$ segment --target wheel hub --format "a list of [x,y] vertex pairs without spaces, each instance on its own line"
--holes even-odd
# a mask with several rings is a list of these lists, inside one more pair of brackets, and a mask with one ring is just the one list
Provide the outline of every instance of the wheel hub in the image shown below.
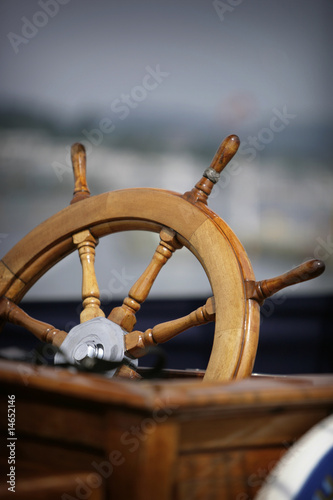
[[[125,355],[124,340],[125,331],[117,324],[103,317],[97,317],[76,326],[72,328],[61,345],[61,349],[56,355],[54,360],[55,364],[62,364],[68,362],[86,367],[93,366],[93,360],[100,359],[105,361],[120,362],[124,360],[128,361],[137,366],[138,360],[131,359]],[[115,375],[117,368],[115,368],[106,372],[106,376],[111,377]]]

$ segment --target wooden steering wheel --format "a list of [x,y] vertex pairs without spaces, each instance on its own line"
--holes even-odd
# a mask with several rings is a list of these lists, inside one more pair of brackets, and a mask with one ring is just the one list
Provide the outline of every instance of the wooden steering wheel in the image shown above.
[[[79,363],[88,357],[97,357],[110,360],[133,359],[143,356],[149,347],[168,340],[188,328],[215,320],[215,332],[212,350],[204,380],[227,380],[249,376],[252,371],[258,343],[260,306],[266,298],[286,286],[318,276],[324,269],[324,264],[317,260],[312,260],[277,278],[256,282],[249,259],[239,240],[227,224],[207,206],[208,197],[221,172],[239,148],[239,138],[233,134],[223,141],[202,177],[192,190],[182,194],[164,190],[141,188],[113,191],[91,197],[86,180],[86,158],[84,146],[76,142],[72,147],[72,159],[75,181],[74,196],[70,205],[38,226],[13,247],[0,262],[0,316],[3,322],[8,321],[25,327],[40,339],[61,348],[72,361]],[[175,251],[183,246],[187,247],[202,265],[210,282],[213,294],[203,306],[185,317],[157,325],[145,332],[135,331],[136,313],[147,297],[159,272]],[[130,290],[122,305],[113,309],[107,319],[100,307],[99,291],[94,269],[95,247],[99,238],[112,233],[130,230],[142,230],[160,233],[160,242],[147,268]],[[33,284],[49,269],[75,249],[78,250],[82,266],[82,288],[83,308],[79,325],[67,333],[30,317],[17,304]],[[134,377],[133,369],[124,364],[115,374]]]

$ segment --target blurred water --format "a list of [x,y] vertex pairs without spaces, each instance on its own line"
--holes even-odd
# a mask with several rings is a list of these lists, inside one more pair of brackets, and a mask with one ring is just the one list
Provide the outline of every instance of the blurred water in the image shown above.
[[[263,279],[283,272],[309,258],[320,257],[325,260],[327,271],[323,276],[287,293],[327,293],[333,291],[333,249],[331,244],[333,175],[324,161],[303,160],[300,165],[289,157],[259,157],[250,162],[237,155],[237,168],[225,171],[210,197],[209,204],[233,229],[247,251],[257,279]],[[4,131],[0,139],[1,190],[0,205],[0,251],[1,257],[19,240],[39,223],[68,205],[73,192],[73,178],[69,161],[69,149],[75,137],[56,138],[39,131],[18,129]],[[182,192],[192,188],[208,164],[190,149],[176,151],[141,151],[123,148],[112,148],[102,144],[88,150],[88,184],[93,195],[106,191],[135,187],[154,187]],[[158,242],[157,234],[132,232],[109,236],[102,240],[96,250],[96,271],[103,300],[122,298],[126,295],[131,285],[146,267]],[[199,263],[185,248],[175,254],[160,275],[153,288],[152,297],[201,297],[211,294],[207,278]],[[32,300],[51,299],[74,299],[80,295],[81,272],[78,256],[73,254],[47,273],[30,291],[26,297]]]

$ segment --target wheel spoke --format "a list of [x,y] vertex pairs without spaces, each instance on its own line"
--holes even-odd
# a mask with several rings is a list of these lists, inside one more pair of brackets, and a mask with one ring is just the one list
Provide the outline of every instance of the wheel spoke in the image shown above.
[[73,242],[77,247],[82,267],[82,288],[83,310],[80,315],[80,322],[82,323],[87,321],[96,317],[106,317],[100,306],[100,294],[97,281],[94,264],[95,260],[95,248],[98,242],[92,235],[88,229],[73,236]]
[[288,286],[300,283],[320,276],[325,271],[325,265],[323,261],[316,259],[310,259],[289,271],[279,276],[272,278],[260,281],[247,280],[245,283],[246,287],[247,297],[255,300],[262,306],[265,300],[284,288]]
[[120,366],[116,373],[116,376],[121,378],[130,379],[140,379],[142,378],[140,374],[133,369],[128,366],[124,364]]
[[233,157],[237,151],[240,143],[238,136],[234,135],[230,135],[224,139],[216,152],[210,165],[205,171],[201,179],[197,183],[191,191],[184,193],[183,197],[187,200],[193,203],[201,202],[206,205],[209,196],[215,183],[219,180],[220,175],[222,171]]
[[125,349],[128,354],[134,357],[140,357],[146,354],[148,348],[157,344],[165,342],[182,332],[192,327],[204,324],[215,320],[215,305],[214,298],[211,297],[207,300],[205,305],[200,307],[186,316],[167,322],[157,325],[153,328],[149,329],[144,332],[134,331],[125,335]]
[[73,197],[71,201],[71,204],[75,203],[89,197],[90,193],[86,178],[86,153],[85,149],[83,145],[79,143],[72,144],[71,155],[73,170],[75,184],[74,187]]
[[13,302],[5,297],[0,298],[0,317],[12,323],[23,327],[35,335],[40,340],[44,342],[50,343],[58,347],[60,346],[67,335],[65,331],[58,330],[53,326],[35,319],[30,316],[26,313],[18,306]]
[[136,321],[135,313],[140,309],[141,305],[147,298],[153,284],[163,266],[170,258],[175,250],[183,246],[178,242],[176,232],[168,228],[163,228],[160,233],[160,243],[156,249],[152,259],[147,268],[131,288],[128,295],[124,300],[122,306],[114,308],[108,317],[112,321],[118,324],[128,332],[132,331]]

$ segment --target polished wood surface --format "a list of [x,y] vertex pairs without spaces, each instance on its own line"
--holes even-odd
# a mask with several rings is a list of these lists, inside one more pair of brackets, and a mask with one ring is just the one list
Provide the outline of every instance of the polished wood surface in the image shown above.
[[[146,189],[134,189],[105,193],[91,198],[86,179],[86,153],[83,145],[75,143],[72,148],[72,158],[75,186],[71,205],[35,228],[0,261],[0,294],[8,305],[0,310],[1,321],[14,319],[44,340],[57,343],[61,337],[54,326],[47,325],[49,334],[36,320],[29,319],[17,309],[15,315],[13,306],[9,311],[8,304],[18,303],[33,284],[58,261],[77,248],[82,266],[82,288],[83,310],[80,317],[81,323],[105,315],[100,306],[100,295],[94,267],[96,245],[100,237],[119,231],[139,229],[160,233],[160,241],[149,265],[129,291],[122,304],[111,311],[108,318],[122,327],[130,336],[125,339],[125,347],[131,356],[141,356],[145,354],[148,346],[168,340],[188,328],[215,319],[215,333],[212,351],[205,375],[205,380],[228,380],[247,377],[252,373],[258,343],[260,306],[265,299],[284,287],[319,275],[325,267],[321,261],[314,260],[279,277],[256,282],[250,261],[243,247],[229,226],[207,206],[208,198],[222,171],[237,152],[240,141],[236,135],[231,135],[223,140],[212,161],[192,190],[182,194],[162,190]],[[144,332],[132,332],[136,321],[136,313],[147,298],[160,271],[175,251],[184,245],[195,255],[205,271],[211,285],[215,305],[214,313],[208,314],[205,307],[183,318],[179,318],[167,324],[157,325]],[[133,375],[128,368],[122,368],[116,373]]]
[[[65,468],[77,487],[76,479],[96,472],[99,478],[95,483],[103,491],[104,499],[121,498],[175,500],[198,500],[204,498],[233,500],[242,494],[243,498],[252,499],[268,473],[291,445],[310,428],[333,411],[333,375],[283,377],[265,376],[253,376],[247,379],[229,382],[203,382],[200,377],[154,380],[128,381],[117,379],[109,380],[100,376],[72,372],[65,370],[11,362],[0,362],[1,397],[0,426],[4,434],[7,430],[7,406],[8,394],[16,394],[16,421],[17,453],[20,458],[17,470],[17,486],[25,475],[24,467],[33,465],[36,471],[44,472],[44,478],[63,475]],[[86,479],[84,484],[94,491],[91,483]],[[6,448],[2,447],[2,456],[6,454]]]
[[165,227],[160,232],[160,242],[155,251],[151,261],[146,269],[136,282],[131,288],[121,307],[115,307],[107,318],[118,324],[124,329],[130,333],[136,323],[136,313],[140,308],[142,303],[146,300],[151,289],[158,275],[162,268],[171,257],[175,250],[183,247],[178,241],[176,231]]
[[86,153],[85,148],[81,143],[76,143],[72,145],[71,152],[71,157],[73,169],[74,177],[74,188],[73,197],[71,201],[71,204],[75,203],[89,197],[90,195],[90,191],[87,183],[86,174]]
[[202,178],[198,181],[193,189],[183,195],[184,198],[193,203],[202,202],[200,203],[207,204],[208,196],[210,195],[215,183],[218,181],[219,175],[236,153],[239,147],[240,143],[238,136],[234,135],[230,135],[224,139],[216,152],[210,165],[206,170]]
[[[325,269],[322,261],[312,260],[278,277],[256,282],[250,261],[242,245],[230,227],[207,206],[209,196],[222,171],[239,148],[239,138],[232,134],[222,142],[211,163],[193,189],[183,194],[154,189],[134,189],[110,192],[91,197],[86,178],[86,154],[83,145],[76,143],[71,150],[74,176],[74,195],[70,205],[31,231],[0,262],[0,319],[22,326],[44,341],[60,347],[67,334],[51,325],[29,317],[17,304],[38,279],[61,259],[77,249],[82,268],[82,322],[105,315],[100,307],[100,295],[94,267],[95,249],[99,238],[119,231],[142,230],[159,233],[160,241],[150,263],[130,289],[122,304],[111,311],[108,318],[125,329],[124,343],[128,354],[135,357],[144,356],[148,347],[167,340],[195,325],[215,321],[214,343],[206,372],[168,372],[166,378],[147,381],[145,369],[135,371],[125,364],[118,369],[119,378],[113,379],[78,371],[32,365],[21,362],[0,361],[0,427],[3,435],[8,436],[8,395],[15,395],[16,499],[89,498],[95,500],[118,498],[138,500],[199,500],[203,499],[250,500],[259,489],[268,473],[294,441],[333,411],[333,375],[284,377],[251,376],[258,344],[260,307],[264,300],[286,286],[318,276]],[[176,250],[183,246],[192,252],[204,269],[211,285],[212,295],[204,305],[186,316],[154,326],[144,332],[133,331],[137,312],[146,299],[160,271]],[[0,446],[1,479],[8,473],[7,446]],[[1,498],[9,498],[8,485],[2,482],[0,489]]]
[[247,296],[257,301],[261,306],[265,300],[284,288],[296,284],[318,277],[325,271],[325,265],[323,261],[316,259],[312,259],[307,261],[287,272],[279,276],[272,278],[256,282],[250,281],[246,281]]
[[215,304],[214,297],[211,297],[207,300],[205,305],[200,307],[188,315],[180,318],[156,325],[152,328],[145,331],[146,332],[134,331],[126,335],[125,336],[125,347],[128,354],[134,357],[142,357],[146,352],[147,348],[167,341],[182,332],[190,328],[210,322],[215,320]]
[[21,326],[35,335],[40,340],[47,343],[50,343],[60,348],[60,346],[67,335],[66,331],[58,330],[53,326],[44,322],[42,322],[33,318],[27,314],[18,306],[13,302],[5,297],[0,298],[0,317],[5,320],[17,325]]
[[83,304],[82,302],[83,309],[80,315],[80,322],[82,323],[87,321],[96,317],[106,317],[100,306],[100,294],[96,277],[94,264],[95,260],[95,248],[98,242],[98,240],[94,238],[89,230],[86,230],[73,235],[73,242],[77,247],[82,267],[82,294]]
[[[252,267],[244,249],[230,228],[199,198],[161,190],[147,189],[133,189],[106,193],[79,200],[38,226],[17,244],[0,262],[0,293],[15,303],[21,300],[27,291],[49,268],[79,246],[75,235],[90,234],[88,243],[81,242],[85,253],[88,247],[92,258],[93,243],[92,238],[97,239],[110,233],[132,229],[141,229],[160,233],[161,240],[149,266],[132,288],[121,306],[112,311],[108,317],[128,331],[132,330],[135,323],[135,313],[146,298],[160,270],[176,249],[185,246],[195,255],[207,274],[215,300],[215,337],[212,354],[205,375],[207,379],[229,379],[247,376],[252,373],[259,333],[259,308],[256,302],[246,297],[244,284],[246,280],[254,280]],[[237,136],[229,136],[221,145],[212,162],[209,173],[203,175],[210,182],[206,175],[212,177],[211,169],[218,174],[237,150],[239,142]],[[75,144],[72,152],[76,191],[88,194],[86,189],[84,149]],[[85,307],[82,319],[88,311],[98,310],[97,283],[94,276],[93,266],[89,264],[89,272],[82,275],[85,282],[94,282],[93,288],[89,285],[83,293],[84,297],[92,307]],[[183,320],[172,323],[178,332]],[[82,251],[83,268],[88,266]],[[172,335],[168,329],[168,336]]]
[[[91,472],[83,472],[79,470],[75,472],[69,472],[65,470],[62,472],[54,472],[53,468],[42,467],[42,463],[37,466],[30,466],[31,462],[26,461],[18,462],[18,468],[21,473],[21,478],[17,485],[14,493],[8,490],[5,484],[0,484],[0,495],[2,500],[8,500],[14,498],[17,500],[69,500],[81,498],[77,493],[86,494],[89,492],[89,500],[107,500],[104,484],[100,477]],[[83,489],[82,485],[92,484],[94,480],[94,488],[84,487]],[[6,468],[0,464],[0,470]]]

